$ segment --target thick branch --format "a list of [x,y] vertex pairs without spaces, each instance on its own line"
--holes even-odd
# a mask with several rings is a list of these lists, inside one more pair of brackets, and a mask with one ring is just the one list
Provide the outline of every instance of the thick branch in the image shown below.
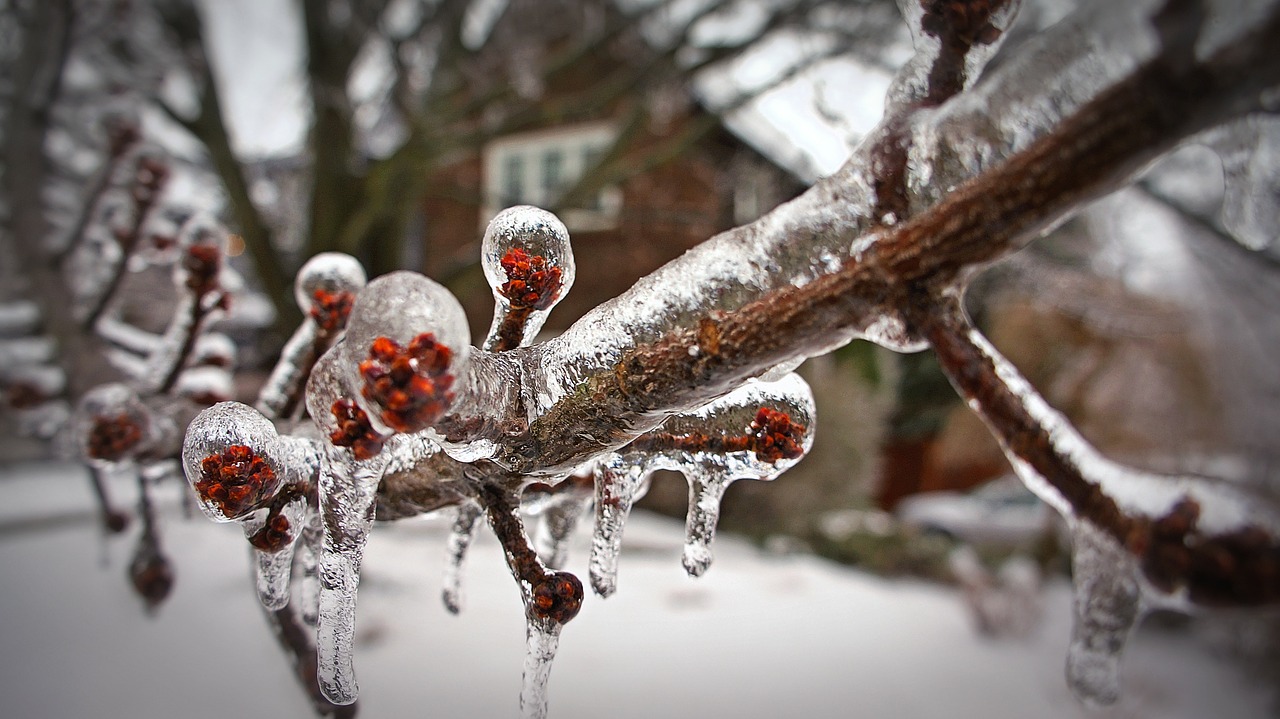
[[581,368],[571,379],[548,374],[555,403],[541,408],[528,431],[508,439],[501,461],[521,472],[570,467],[600,451],[616,447],[657,424],[668,413],[704,402],[779,363],[824,352],[849,340],[905,301],[900,288],[919,283],[948,284],[966,272],[1020,248],[1034,235],[1088,201],[1119,187],[1158,155],[1197,132],[1255,108],[1259,90],[1280,81],[1280,63],[1267,38],[1280,34],[1280,14],[1273,13],[1268,21],[1202,65],[1154,58],[1083,106],[1035,142],[959,186],[942,201],[908,221],[865,238],[869,226],[863,180],[866,155],[857,153],[842,172],[756,223],[719,236],[664,267],[619,298],[593,311],[557,340],[527,351],[540,355],[524,366]]

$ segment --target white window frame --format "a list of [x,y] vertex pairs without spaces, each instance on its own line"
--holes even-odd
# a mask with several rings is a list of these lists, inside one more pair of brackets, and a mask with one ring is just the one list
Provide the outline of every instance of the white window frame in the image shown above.
[[[601,122],[573,125],[506,136],[488,143],[483,150],[484,204],[482,215],[482,228],[499,211],[512,204],[528,204],[543,207],[551,207],[557,200],[556,194],[576,183],[587,169],[586,160],[589,152],[605,152],[615,141],[618,132],[613,124]],[[592,208],[571,208],[559,213],[569,231],[595,231],[616,228],[623,195],[618,187],[612,186],[600,190]],[[559,188],[546,187],[546,159],[552,153],[559,153]],[[517,165],[521,174],[518,182],[513,182],[507,171]],[[518,197],[508,197],[508,189],[514,185],[521,189]]]

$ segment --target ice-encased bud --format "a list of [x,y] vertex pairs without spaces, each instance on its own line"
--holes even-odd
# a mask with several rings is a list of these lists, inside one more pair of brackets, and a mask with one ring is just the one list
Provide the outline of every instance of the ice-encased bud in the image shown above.
[[132,458],[150,444],[153,432],[151,414],[133,388],[121,383],[108,383],[94,388],[85,394],[78,406],[75,436],[83,455],[92,461],[110,463]]
[[248,514],[264,505],[280,488],[287,469],[273,456],[279,438],[271,422],[251,407],[237,402],[222,402],[202,411],[188,427],[182,451],[182,461],[185,474],[194,491],[202,511],[215,522],[227,522],[245,518]]
[[[753,381],[692,413],[673,417],[661,428],[678,438],[687,437],[694,441],[679,449],[688,456],[673,458],[690,484],[682,564],[691,576],[702,576],[712,563],[711,545],[714,539],[721,503],[728,485],[738,479],[772,480],[800,460],[812,445],[815,412],[813,396],[807,383],[795,373],[774,382]],[[698,447],[704,436],[706,445]]]
[[568,232],[563,223],[552,213],[532,206],[523,205],[505,209],[491,220],[482,241],[481,263],[484,274],[492,289],[496,302],[494,320],[485,345],[486,349],[507,349],[529,343],[541,328],[552,307],[566,295],[574,280],[576,270]]
[[[699,463],[719,467],[728,477],[772,480],[796,463],[811,448],[816,414],[812,391],[799,375],[791,373],[774,382],[754,380],[692,412],[674,415],[662,424],[648,451],[665,455],[677,465]],[[643,437],[636,442],[637,447],[646,447]]]
[[196,294],[203,294],[217,286],[227,242],[227,232],[215,219],[202,215],[195,215],[185,224],[179,237],[180,254],[179,259],[174,265],[174,283]]
[[428,428],[450,410],[455,398],[454,389],[467,366],[470,347],[469,327],[462,307],[445,287],[416,272],[398,271],[372,280],[355,301],[344,340],[339,345],[343,384],[375,423],[399,432],[413,432]]
[[[548,309],[565,294],[574,281],[576,269],[568,232],[565,226],[553,213],[533,206],[521,205],[503,210],[490,221],[482,241],[481,252],[481,265],[486,278],[499,300],[536,309]],[[532,282],[515,263],[518,253],[522,253],[528,258],[541,258],[540,268],[556,277],[554,283],[545,275]],[[529,267],[530,271],[536,271],[540,267]],[[540,291],[549,287],[555,291]]]
[[345,324],[356,295],[367,283],[366,273],[358,260],[349,255],[335,252],[324,252],[316,255],[306,262],[298,272],[295,282],[295,298],[299,306],[322,328],[328,330],[340,329]]

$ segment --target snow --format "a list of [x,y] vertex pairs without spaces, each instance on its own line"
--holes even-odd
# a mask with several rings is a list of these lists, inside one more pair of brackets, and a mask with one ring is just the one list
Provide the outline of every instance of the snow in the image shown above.
[[[687,578],[680,566],[680,523],[638,512],[628,529],[622,560],[626,587],[607,602],[592,596],[564,634],[550,683],[550,717],[737,717],[744,719],[782,716],[1007,717],[1268,717],[1275,693],[1240,667],[1209,652],[1190,636],[1145,629],[1132,642],[1122,666],[1126,693],[1112,713],[1090,714],[1070,698],[1062,672],[1070,625],[1070,591],[1062,582],[1049,585],[1044,625],[1025,642],[987,642],[973,632],[958,591],[911,581],[889,581],[804,556],[767,556],[732,536],[718,539],[716,568],[698,581]],[[310,708],[259,613],[240,530],[203,521],[181,521],[172,484],[158,492],[161,538],[177,569],[175,591],[154,617],[147,618],[125,579],[131,539],[103,540],[96,526],[87,484],[75,465],[11,464],[0,468],[0,568],[7,580],[0,587],[0,649],[6,657],[0,680],[7,715],[18,717],[223,717],[308,716]],[[357,628],[361,717],[512,716],[517,710],[525,638],[520,599],[491,533],[480,532],[467,564],[468,607],[454,618],[437,601],[448,522],[445,518],[377,526],[367,547]],[[585,572],[587,539],[575,537],[569,569]]]

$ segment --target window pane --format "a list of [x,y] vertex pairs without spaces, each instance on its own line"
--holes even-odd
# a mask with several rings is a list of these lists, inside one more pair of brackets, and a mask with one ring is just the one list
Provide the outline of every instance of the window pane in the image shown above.
[[563,187],[563,152],[558,149],[551,149],[544,153],[542,159],[542,182],[545,201],[549,203],[554,200]]
[[[601,148],[592,146],[586,146],[583,150],[583,175],[587,174],[594,170],[597,164],[602,158],[603,152]],[[593,193],[586,200],[585,205],[585,209],[592,210],[597,210],[601,209],[601,201],[600,192]]]
[[523,178],[524,172],[524,156],[514,154],[504,158],[502,174],[502,194],[501,203],[504,207],[523,203],[525,194]]

